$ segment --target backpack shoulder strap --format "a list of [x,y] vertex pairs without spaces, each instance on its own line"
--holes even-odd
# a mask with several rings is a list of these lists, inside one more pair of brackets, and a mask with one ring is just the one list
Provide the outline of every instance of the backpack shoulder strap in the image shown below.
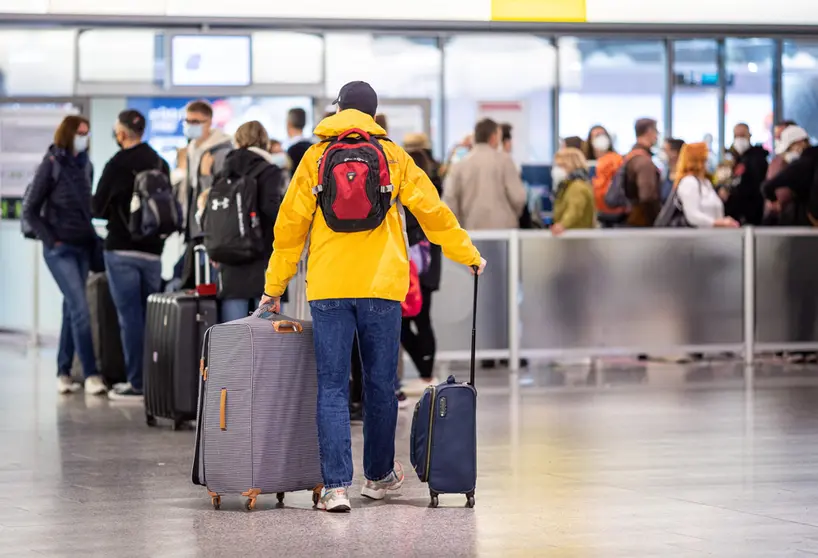
[[273,166],[266,160],[262,159],[253,166],[247,174],[247,176],[256,180],[269,166]]
[[53,185],[56,185],[59,179],[61,172],[61,166],[58,160],[52,155],[48,157],[49,164],[51,165],[51,176]]

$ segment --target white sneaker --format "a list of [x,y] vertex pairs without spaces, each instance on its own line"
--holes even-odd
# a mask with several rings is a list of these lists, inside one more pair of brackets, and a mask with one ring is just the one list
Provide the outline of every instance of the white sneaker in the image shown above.
[[108,397],[112,400],[118,400],[122,401],[126,400],[131,401],[143,401],[144,397],[143,393],[136,390],[132,387],[130,383],[123,383],[125,384],[120,384],[114,389],[108,393]]
[[388,477],[380,481],[372,481],[367,479],[362,489],[362,496],[375,500],[380,500],[384,499],[388,491],[395,491],[401,488],[404,481],[404,473],[403,468],[400,462],[395,461],[393,470]]
[[347,488],[343,487],[330,489],[324,489],[316,508],[330,512],[340,513],[349,512],[351,509]]
[[79,383],[74,381],[70,376],[60,375],[57,379],[57,390],[59,394],[68,394],[77,392],[82,387]]
[[108,392],[107,388],[99,375],[95,375],[89,377],[85,379],[84,387],[86,395],[104,395]]

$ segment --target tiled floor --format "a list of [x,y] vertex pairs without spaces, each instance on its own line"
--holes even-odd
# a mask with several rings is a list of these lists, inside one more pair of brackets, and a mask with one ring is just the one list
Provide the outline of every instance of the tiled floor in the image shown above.
[[[482,373],[479,406],[479,476],[476,509],[464,509],[462,496],[441,497],[442,509],[427,509],[427,490],[413,476],[399,497],[388,503],[367,503],[356,496],[352,514],[340,517],[312,510],[309,493],[288,495],[285,508],[276,509],[274,496],[262,499],[255,513],[242,511],[240,498],[226,499],[220,512],[213,511],[204,490],[189,482],[193,432],[146,428],[141,408],[78,396],[58,397],[53,390],[53,351],[29,354],[5,346],[0,350],[0,556],[100,557],[367,556],[522,556],[609,557],[678,556],[756,557],[813,556],[818,554],[818,381],[818,369],[764,365],[755,371],[754,389],[744,390],[741,367],[724,362],[687,368],[665,364],[607,363],[597,376],[584,367],[544,368],[510,379],[505,370]],[[407,463],[410,411],[401,412],[397,455]],[[356,458],[360,464],[361,429],[354,429]]]

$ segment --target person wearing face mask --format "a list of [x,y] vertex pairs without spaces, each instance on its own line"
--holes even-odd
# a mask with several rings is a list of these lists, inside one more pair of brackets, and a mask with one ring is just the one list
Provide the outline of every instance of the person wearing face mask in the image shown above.
[[664,170],[662,174],[661,195],[661,200],[663,205],[671,193],[675,184],[676,174],[676,168],[682,147],[686,144],[683,139],[669,138],[665,140],[662,148],[659,153],[659,157],[664,166]]
[[213,177],[222,170],[226,156],[233,148],[232,138],[222,131],[212,127],[213,109],[209,102],[202,100],[196,100],[187,105],[183,128],[185,137],[189,140],[184,161],[172,174],[172,179],[185,215],[185,240],[200,238],[201,228],[195,218],[198,195],[212,186]]
[[652,227],[661,209],[660,192],[660,171],[652,161],[653,154],[652,150],[657,144],[659,135],[656,120],[649,118],[640,118],[635,124],[636,143],[629,154],[625,158],[625,194],[630,202],[631,208],[626,223],[630,227]]
[[784,162],[780,171],[763,184],[762,191],[768,210],[777,216],[777,224],[783,226],[814,226],[818,223],[809,216],[818,216],[818,211],[811,207],[817,202],[818,182],[815,178],[818,167],[818,148],[811,147],[808,133],[804,129],[797,126],[790,126],[783,131],[776,148]]
[[454,165],[446,176],[443,188],[443,200],[455,214],[465,230],[516,229],[519,225],[519,219],[527,200],[527,192],[514,163],[510,156],[500,150],[502,130],[496,122],[488,118],[477,122],[474,134],[474,147],[463,160]]
[[142,142],[146,124],[145,116],[135,110],[125,110],[119,114],[114,125],[113,136],[120,149],[108,162],[104,168],[92,200],[92,209],[95,216],[107,220],[108,233],[105,240],[106,271],[112,298],[118,314],[127,379],[126,383],[116,385],[109,395],[112,399],[141,399],[145,319],[148,294],[161,291],[161,257],[165,240],[159,236],[136,238],[132,236],[129,225],[136,176],[142,171],[159,170],[169,180],[169,165],[149,144]]
[[81,116],[71,115],[64,118],[54,134],[54,142],[49,148],[24,196],[23,205],[23,221],[31,230],[31,234],[42,242],[44,260],[63,296],[62,309],[62,322],[57,360],[57,389],[60,394],[77,392],[82,387],[70,377],[75,350],[82,365],[86,395],[104,395],[107,390],[98,372],[92,339],[91,320],[86,294],[86,282],[90,271],[92,253],[97,237],[92,223],[91,204],[92,167],[87,153],[90,128],[88,120]]
[[623,157],[614,150],[609,133],[603,126],[597,125],[590,129],[587,140],[583,146],[586,159],[596,165],[594,177],[592,181],[595,206],[601,226],[606,229],[621,225],[627,217],[627,210],[623,208],[611,208],[605,202],[604,198],[616,173],[622,164]]
[[764,203],[761,191],[761,186],[765,179],[768,168],[768,152],[760,145],[753,146],[751,142],[751,134],[748,124],[739,123],[734,128],[734,141],[727,155],[732,162],[732,170],[729,178],[720,185],[719,194],[725,202],[725,214],[742,224],[751,225],[760,225],[763,219]]
[[587,168],[587,162],[581,150],[574,148],[564,148],[555,154],[552,170],[552,183],[555,190],[553,219],[554,223],[551,227],[551,231],[556,237],[569,229],[589,229],[595,227],[595,217],[594,196]]

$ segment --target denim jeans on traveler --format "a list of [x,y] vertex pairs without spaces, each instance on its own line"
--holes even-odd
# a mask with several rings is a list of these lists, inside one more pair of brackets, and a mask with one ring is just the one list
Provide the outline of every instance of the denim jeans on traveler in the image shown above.
[[349,383],[353,337],[357,331],[363,367],[364,403],[364,474],[367,479],[377,481],[386,478],[393,471],[395,433],[397,418],[397,401],[395,387],[401,325],[400,302],[380,299],[329,299],[311,302],[318,376],[317,420],[323,480],[327,489],[351,485],[353,474],[349,412]]
[[90,247],[72,245],[63,243],[50,249],[44,246],[44,259],[63,296],[62,313],[62,322],[58,353],[58,375],[70,375],[76,349],[86,378],[97,374],[96,363],[91,330],[90,315],[86,292],[86,284],[90,266]]
[[224,323],[248,317],[251,312],[259,305],[259,299],[225,299],[221,301],[220,310],[220,322]]
[[141,392],[143,388],[142,368],[143,362],[145,320],[148,296],[161,290],[161,260],[149,256],[129,255],[106,250],[105,261],[111,295],[117,310],[126,368],[127,380],[136,391]]

